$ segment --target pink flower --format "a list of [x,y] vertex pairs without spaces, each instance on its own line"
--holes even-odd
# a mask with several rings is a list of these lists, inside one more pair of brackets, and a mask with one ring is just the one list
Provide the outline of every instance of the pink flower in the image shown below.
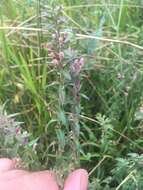
[[84,64],[84,58],[78,58],[80,59],[75,59],[74,63],[72,64],[71,69],[72,74],[75,74],[73,75],[78,76]]
[[17,127],[15,130],[16,135],[18,135],[20,132],[20,127]]
[[64,52],[60,52],[59,55],[59,59],[61,62],[64,58]]
[[52,62],[53,66],[58,66],[59,65],[59,61],[57,59],[53,59]]

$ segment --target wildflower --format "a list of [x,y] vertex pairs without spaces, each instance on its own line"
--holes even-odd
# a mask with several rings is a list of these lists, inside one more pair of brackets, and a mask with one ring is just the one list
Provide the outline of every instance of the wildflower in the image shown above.
[[81,59],[75,59],[74,63],[72,64],[70,70],[71,68],[71,74],[75,76],[78,76],[84,64],[84,58],[79,58]]
[[64,52],[60,52],[59,55],[59,59],[61,62],[64,58]]
[[20,134],[20,127],[17,127],[15,130],[16,135]]
[[52,62],[53,66],[58,66],[59,65],[59,61],[57,59],[53,59]]
[[17,137],[16,135],[17,142],[18,142],[22,145],[27,145],[29,141],[29,136],[30,134],[26,131],[21,132]]
[[28,143],[29,140],[28,137],[24,137],[23,141],[23,145],[29,144]]

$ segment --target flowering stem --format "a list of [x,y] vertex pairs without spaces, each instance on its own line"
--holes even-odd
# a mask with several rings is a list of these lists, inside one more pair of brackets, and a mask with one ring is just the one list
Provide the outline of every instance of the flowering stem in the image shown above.
[[72,85],[73,85],[72,89],[73,105],[71,107],[71,116],[72,114],[71,123],[71,127],[73,135],[72,145],[73,153],[72,151],[73,156],[73,160],[75,167],[78,167],[80,164],[80,145],[79,141],[80,129],[79,117],[80,111],[80,72],[82,67],[84,63],[84,62],[83,58],[79,58],[81,59],[76,59],[72,64],[71,62],[70,72]]

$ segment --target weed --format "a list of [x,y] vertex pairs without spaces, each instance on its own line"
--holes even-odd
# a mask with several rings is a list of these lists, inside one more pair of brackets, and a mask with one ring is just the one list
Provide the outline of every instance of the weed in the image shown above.
[[[142,44],[143,39],[142,14],[143,5],[141,0],[115,0],[107,1],[93,0],[89,1],[73,0],[69,1],[65,0],[50,0],[52,1],[34,0],[18,1],[2,0],[0,3],[0,70],[0,104],[6,103],[5,110],[7,110],[7,114],[2,110],[0,117],[1,142],[0,149],[0,156],[21,157],[30,169],[54,169],[59,175],[60,180],[66,176],[68,172],[80,166],[86,168],[90,174],[90,189],[111,189],[115,190],[122,189],[142,189],[142,167],[141,169],[143,145],[142,133],[143,113],[142,115],[143,80],[142,53],[143,49]],[[16,115],[10,116],[13,113],[19,113]],[[24,123],[19,123],[15,121],[21,121]]]

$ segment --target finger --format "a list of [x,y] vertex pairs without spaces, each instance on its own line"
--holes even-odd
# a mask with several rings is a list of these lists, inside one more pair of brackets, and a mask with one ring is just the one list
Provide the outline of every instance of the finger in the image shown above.
[[12,169],[14,170],[9,170],[4,172],[0,174],[0,181],[5,181],[14,180],[16,178],[17,179],[23,177],[24,175],[28,175],[30,173],[28,171],[22,170],[18,170]]
[[28,184],[27,185],[26,189],[29,190],[59,190],[58,184],[57,183],[56,178],[53,172],[49,171],[42,171],[38,172],[35,172],[30,175],[26,177],[25,176],[25,180],[28,182],[24,184]]
[[[56,179],[53,173],[49,171],[33,172],[23,173],[24,171],[13,170],[13,171],[6,172],[4,173],[9,173],[8,180],[0,180],[0,189],[5,190],[59,190],[56,180]],[[11,178],[10,173],[12,174],[13,178]]]
[[88,184],[88,174],[86,170],[82,169],[77,169],[79,170],[76,170],[69,175],[65,182],[64,190],[87,190]]
[[13,160],[6,158],[0,158],[0,173],[10,170],[14,169],[15,165],[13,161]]

